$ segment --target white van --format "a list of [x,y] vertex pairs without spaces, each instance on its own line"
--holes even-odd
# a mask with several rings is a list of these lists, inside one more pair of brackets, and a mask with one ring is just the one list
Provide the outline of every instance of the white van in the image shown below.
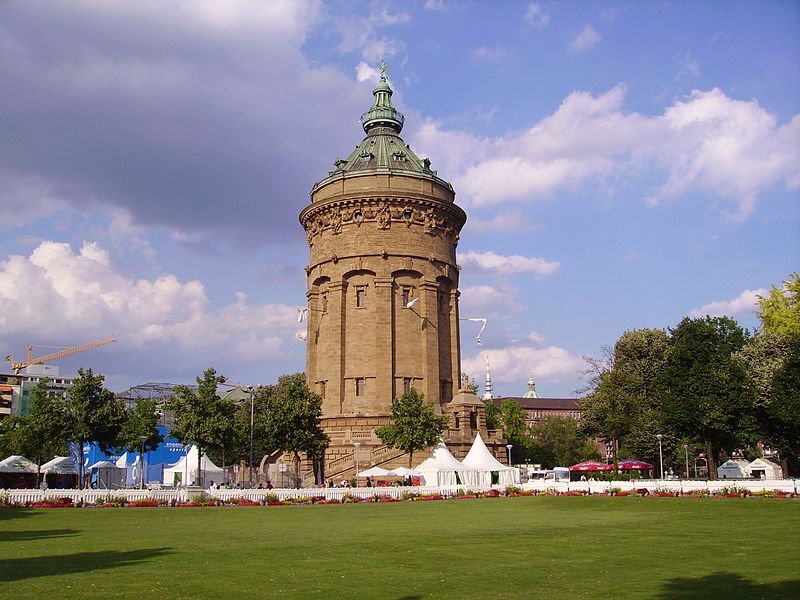
[[565,481],[567,482],[570,481],[570,472],[568,468],[564,467],[556,467],[553,469],[547,471],[544,479],[546,480],[558,482]]

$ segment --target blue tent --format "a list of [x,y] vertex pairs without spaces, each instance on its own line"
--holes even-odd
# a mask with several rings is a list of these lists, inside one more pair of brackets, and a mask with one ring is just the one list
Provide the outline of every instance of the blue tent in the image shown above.
[[[162,483],[164,467],[174,464],[186,455],[186,449],[177,439],[168,437],[169,427],[158,427],[159,433],[164,437],[164,441],[154,450],[144,452],[143,459],[145,467],[144,474],[144,483]],[[99,461],[106,460],[116,463],[124,456],[124,465],[127,469],[126,480],[126,485],[135,485],[140,482],[139,461],[139,453],[125,452],[121,449],[107,453],[102,452],[96,444],[84,444],[84,466],[86,467]]]

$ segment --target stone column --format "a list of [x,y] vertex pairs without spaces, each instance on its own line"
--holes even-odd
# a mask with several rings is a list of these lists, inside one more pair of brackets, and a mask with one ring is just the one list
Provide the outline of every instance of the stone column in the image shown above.
[[375,278],[374,282],[376,295],[374,308],[375,344],[376,351],[374,359],[375,373],[375,383],[373,407],[377,409],[377,412],[388,414],[391,410],[391,404],[393,397],[393,367],[394,363],[393,348],[393,341],[394,337],[393,326],[394,301],[393,294],[393,278]]

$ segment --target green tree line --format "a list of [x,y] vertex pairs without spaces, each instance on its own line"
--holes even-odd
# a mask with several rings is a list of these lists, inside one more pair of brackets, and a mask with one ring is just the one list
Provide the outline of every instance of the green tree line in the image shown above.
[[797,474],[800,467],[800,279],[795,272],[781,287],[774,286],[759,302],[760,329],[752,334],[729,317],[684,318],[676,327],[668,329],[638,329],[625,332],[603,360],[590,360],[592,375],[588,392],[582,399],[583,414],[581,427],[584,433],[606,439],[619,454],[613,458],[633,457],[654,462],[659,458],[657,434],[661,434],[664,465],[683,473],[688,457],[704,453],[711,478],[722,460],[740,450],[750,457],[758,456],[760,444],[779,452],[785,475]]

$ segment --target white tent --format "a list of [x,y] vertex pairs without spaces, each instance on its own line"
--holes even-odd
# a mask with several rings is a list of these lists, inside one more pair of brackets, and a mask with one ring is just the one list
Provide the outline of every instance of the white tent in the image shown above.
[[478,481],[480,485],[491,485],[492,481],[492,472],[498,472],[498,481],[500,485],[504,485],[519,484],[519,470],[515,468],[507,466],[499,462],[490,452],[479,434],[477,434],[470,450],[465,458],[462,462],[465,466],[473,468],[478,471]]
[[38,472],[38,468],[37,465],[25,457],[20,455],[12,455],[0,462],[0,472],[9,473],[30,473],[34,474]]
[[718,479],[742,479],[750,477],[750,463],[744,460],[734,459],[730,459],[717,468]]
[[431,453],[430,457],[414,468],[422,477],[426,486],[447,486],[460,484],[473,486],[478,484],[478,471],[465,466],[454,457],[441,440]]
[[174,464],[164,467],[163,484],[169,486],[181,484],[185,485],[187,478],[190,485],[198,485],[202,487],[208,487],[211,483],[220,484],[224,482],[224,471],[213,463],[204,453],[201,462],[201,473],[197,474],[198,451],[196,446],[192,445],[187,455]]
[[413,476],[417,476],[421,474],[416,470],[405,467],[399,467],[388,471],[387,475],[392,476],[404,477]]
[[124,468],[120,468],[115,463],[108,461],[102,460],[96,462],[88,467],[87,470],[91,475],[92,486],[98,489],[118,489],[124,486],[125,472]]
[[71,458],[69,457],[64,457],[56,456],[51,460],[41,465],[41,472],[46,473],[60,475],[78,475]]
[[374,466],[366,470],[360,472],[356,475],[359,477],[384,477],[391,473],[387,470],[377,466]]
[[782,479],[783,475],[781,466],[767,459],[757,458],[749,464],[751,476],[755,478],[774,479]]

